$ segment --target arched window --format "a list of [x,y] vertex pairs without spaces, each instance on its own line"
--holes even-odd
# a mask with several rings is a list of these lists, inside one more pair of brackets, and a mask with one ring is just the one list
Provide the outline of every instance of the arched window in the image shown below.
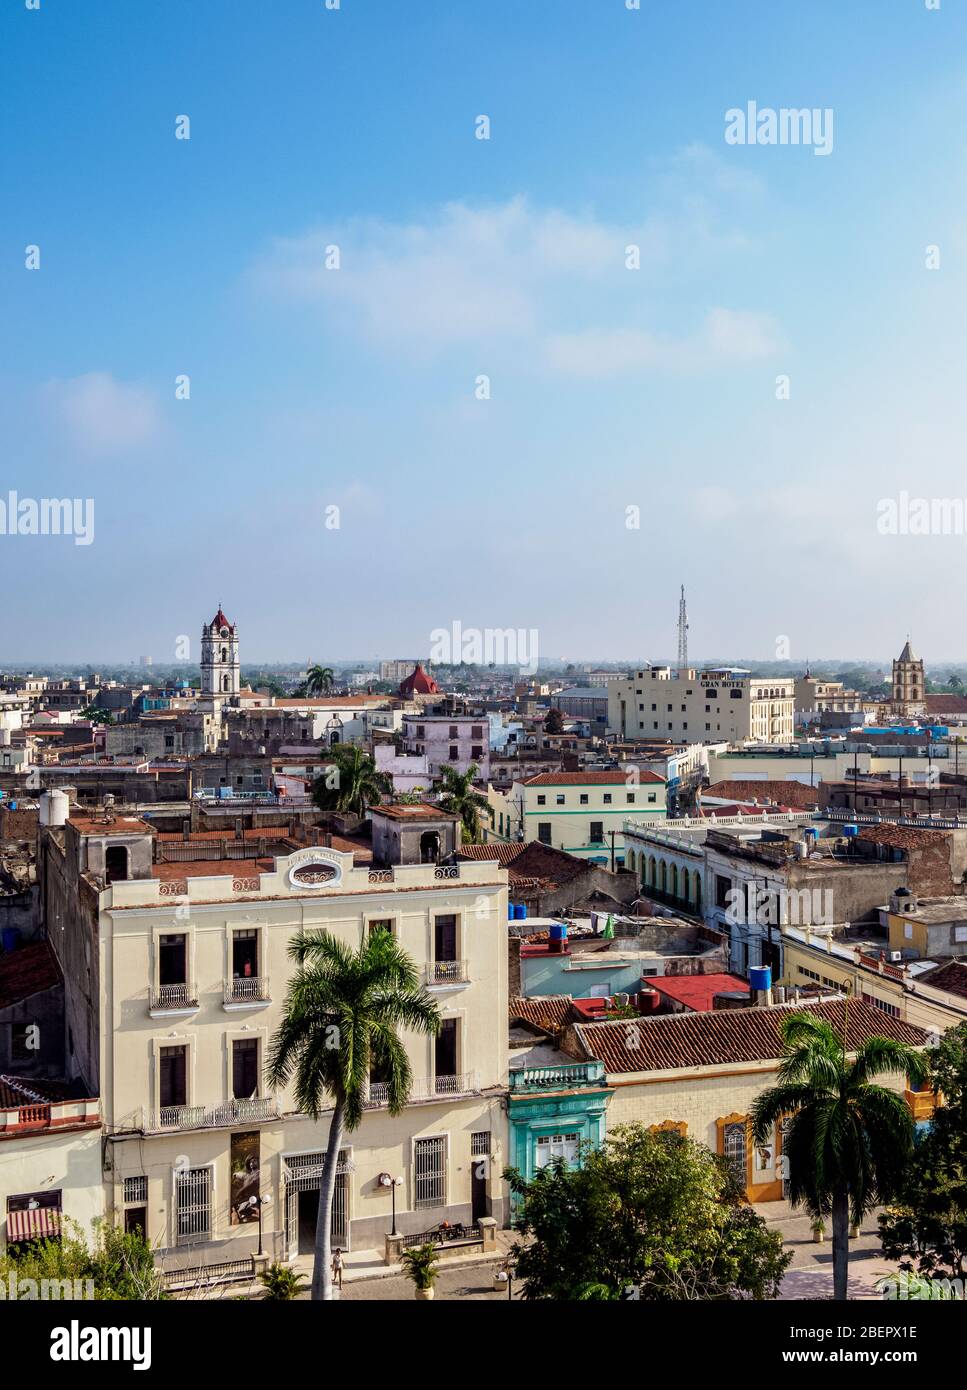
[[677,865],[673,865],[671,875],[671,892],[672,896],[677,898],[679,895],[679,877]]

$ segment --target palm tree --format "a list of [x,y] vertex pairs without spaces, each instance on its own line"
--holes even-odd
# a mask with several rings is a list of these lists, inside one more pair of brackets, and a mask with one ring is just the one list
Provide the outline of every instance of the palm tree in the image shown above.
[[327,757],[331,766],[314,781],[312,793],[316,806],[326,812],[353,812],[362,819],[368,806],[381,804],[383,797],[392,793],[392,780],[388,775],[377,770],[373,757],[354,745],[339,745],[332,749]]
[[802,1013],[789,1016],[782,1023],[783,1057],[776,1085],[758,1096],[752,1107],[752,1140],[757,1144],[769,1142],[775,1124],[788,1121],[782,1146],[787,1157],[790,1200],[795,1205],[802,1203],[816,1220],[832,1215],[834,1299],[848,1299],[848,1235],[850,1223],[858,1224],[866,1211],[895,1194],[913,1145],[914,1126],[910,1112],[901,1095],[874,1082],[880,1074],[906,1074],[913,1085],[921,1085],[928,1073],[927,1061],[909,1046],[877,1035],[858,1046],[852,1058],[830,1023],[814,1014]]
[[451,765],[444,765],[442,769],[442,792],[439,803],[443,809],[460,817],[463,828],[463,837],[466,842],[476,843],[479,837],[480,825],[479,812],[489,810],[489,804],[484,796],[472,788],[479,768],[472,762],[465,773],[461,774]]
[[358,951],[326,931],[301,933],[290,943],[289,954],[298,967],[288,988],[283,1019],[271,1042],[267,1072],[273,1088],[281,1089],[294,1080],[294,1099],[299,1112],[317,1120],[324,1107],[333,1106],[322,1170],[311,1291],[312,1300],[331,1300],[331,1225],[336,1172],[344,1131],[354,1131],[362,1121],[371,1072],[377,1068],[386,1085],[389,1114],[399,1115],[407,1101],[413,1074],[399,1032],[400,1028],[433,1035],[440,1030],[438,1007],[420,983],[413,963],[390,932],[381,930],[372,932]]
[[307,671],[307,679],[305,683],[306,694],[310,695],[317,691],[327,692],[332,686],[334,681],[334,674],[332,668],[326,667],[317,664],[310,667]]

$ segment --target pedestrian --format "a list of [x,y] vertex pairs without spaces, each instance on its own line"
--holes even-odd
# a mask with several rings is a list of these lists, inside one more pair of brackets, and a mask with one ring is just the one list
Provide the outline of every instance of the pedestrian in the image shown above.
[[331,1263],[331,1268],[334,1286],[341,1290],[343,1282],[343,1276],[344,1262],[341,1249],[337,1247],[333,1253]]

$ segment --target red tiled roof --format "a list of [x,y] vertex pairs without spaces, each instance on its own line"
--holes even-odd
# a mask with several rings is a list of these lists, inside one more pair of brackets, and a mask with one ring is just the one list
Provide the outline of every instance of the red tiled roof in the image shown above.
[[927,714],[956,713],[967,713],[967,697],[949,694],[928,694],[923,698]]
[[801,782],[770,780],[759,781],[735,779],[725,779],[702,789],[701,798],[712,797],[748,802],[755,799],[760,802],[779,803],[784,806],[802,809],[810,809],[818,805],[818,790]]
[[550,772],[537,774],[525,780],[524,785],[531,786],[634,785],[638,782],[652,784],[656,783],[663,784],[665,779],[650,771],[638,771],[632,775],[615,770],[592,772]]
[[53,952],[46,939],[26,944],[16,950],[0,954],[0,1008],[6,1008],[57,985],[61,982],[61,974]]
[[910,826],[903,826],[890,823],[864,826],[860,831],[858,838],[864,841],[882,844],[901,849],[922,848],[934,847],[948,838],[949,832]]
[[[609,1073],[629,1073],[720,1066],[777,1059],[782,1055],[780,1028],[782,1020],[797,1012],[817,1013],[842,1034],[846,1002],[841,1000],[805,1005],[799,1004],[682,1014],[607,1023],[575,1024],[574,1032],[589,1059],[603,1060]],[[853,999],[848,1004],[848,1045],[852,1050],[873,1036],[885,1036],[916,1047],[925,1046],[927,1035],[922,1029],[893,1018],[866,1002]]]
[[959,996],[967,998],[967,963],[955,960],[950,960],[933,970],[924,972],[917,977],[918,981],[926,982],[933,987]]
[[522,843],[489,842],[484,844],[476,845],[464,845],[457,852],[458,858],[479,861],[495,861],[503,866],[509,864],[525,850],[526,845]]
[[405,821],[410,820],[446,820],[455,821],[460,819],[455,813],[448,812],[438,805],[426,803],[411,804],[405,803],[386,803],[370,807],[371,814],[386,816],[392,819]]
[[722,993],[741,993],[747,995],[751,992],[747,980],[728,973],[708,973],[710,974],[649,977],[648,984],[662,995],[683,1005],[693,1012],[707,1012],[712,1010],[715,995]]
[[41,1078],[20,1078],[9,1075],[0,1074],[0,1108],[18,1108],[22,1106],[40,1103],[53,1102],[75,1098],[75,1086],[71,1083]]
[[512,998],[509,1002],[509,1017],[511,1022],[520,1021],[531,1025],[553,1034],[560,1033],[571,1019],[573,1015],[573,1000],[568,996],[536,996]]

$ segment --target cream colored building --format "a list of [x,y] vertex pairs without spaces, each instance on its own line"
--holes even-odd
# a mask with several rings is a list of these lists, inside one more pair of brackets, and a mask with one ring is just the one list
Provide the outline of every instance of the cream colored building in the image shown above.
[[622,739],[645,739],[664,738],[685,743],[744,742],[782,744],[794,739],[794,681],[790,678],[757,678],[744,669],[730,667],[674,670],[666,666],[652,666],[634,672],[631,678],[608,683],[608,732]]
[[591,861],[609,864],[613,848],[616,867],[624,861],[624,818],[633,815],[646,822],[664,821],[666,814],[666,782],[659,774],[631,766],[624,770],[593,772],[546,772],[516,783],[505,793],[491,787],[487,790],[492,822],[487,839],[499,841],[538,841]]
[[417,965],[445,1020],[439,1038],[404,1037],[414,1077],[410,1105],[395,1119],[385,1109],[385,1087],[374,1078],[362,1126],[343,1137],[333,1225],[334,1242],[344,1248],[381,1248],[390,1227],[392,1191],[378,1181],[382,1173],[396,1180],[397,1226],[404,1235],[486,1215],[501,1218],[507,1055],[505,1032],[493,1025],[507,1010],[507,872],[491,862],[356,867],[352,854],[277,838],[278,831],[223,844],[209,837],[159,836],[140,818],[75,815],[43,832],[44,888],[51,942],[65,970],[69,1063],[103,1098],[105,1209],[116,1220],[143,1225],[168,1265],[222,1262],[256,1251],[256,1195],[263,1198],[264,1249],[276,1259],[311,1251],[320,1172],[329,1128],[328,1114],[314,1121],[296,1112],[291,1093],[274,1093],[264,1080],[268,1048],[281,1019],[292,966],[286,951],[297,932],[325,929],[355,948],[376,925],[391,929]]
[[62,1086],[33,1078],[23,1081],[7,1076],[0,1078],[0,1250],[14,1249],[19,1242],[62,1235],[67,1223],[74,1223],[88,1239],[94,1222],[104,1214],[104,1190],[101,1175],[101,1133],[99,1105],[96,1097],[64,1098]]

